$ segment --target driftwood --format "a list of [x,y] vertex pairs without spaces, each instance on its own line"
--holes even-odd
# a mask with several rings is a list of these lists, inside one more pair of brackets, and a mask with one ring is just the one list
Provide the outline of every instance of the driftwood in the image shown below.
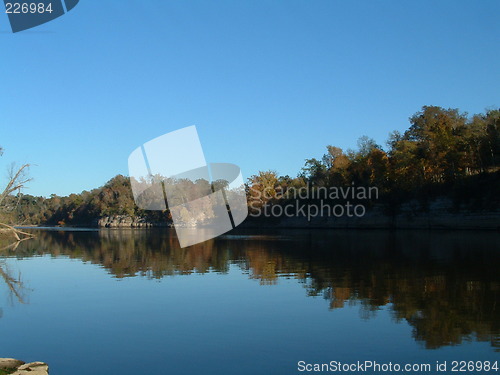
[[34,235],[30,233],[25,232],[18,229],[9,225],[0,222],[0,226],[7,228],[6,234],[7,233],[12,233],[18,242],[34,237]]

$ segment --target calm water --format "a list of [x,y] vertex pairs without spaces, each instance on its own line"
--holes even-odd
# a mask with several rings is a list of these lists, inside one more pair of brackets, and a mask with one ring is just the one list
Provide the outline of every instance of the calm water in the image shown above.
[[239,231],[187,249],[178,249],[175,232],[169,230],[37,231],[37,238],[0,252],[0,356],[49,362],[52,374],[253,374],[298,374],[297,363],[352,362],[370,360],[382,363],[432,363],[447,360],[500,360],[500,235],[496,233],[474,233],[354,231],[348,232],[307,231],[279,231],[256,235]]

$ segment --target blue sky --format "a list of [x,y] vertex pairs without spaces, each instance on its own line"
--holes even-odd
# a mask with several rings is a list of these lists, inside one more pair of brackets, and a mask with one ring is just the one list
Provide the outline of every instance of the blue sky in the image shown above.
[[127,174],[127,159],[130,152],[144,142],[168,132],[190,125],[197,126],[207,160],[213,162],[230,162],[239,165],[246,178],[259,170],[274,169],[280,173],[295,176],[308,157],[321,157],[329,143],[343,148],[355,148],[357,138],[365,134],[384,144],[390,131],[407,129],[409,117],[425,105],[459,108],[469,113],[477,113],[500,105],[500,29],[498,1],[294,1],[153,1],[137,0],[103,1],[81,0],[79,5],[66,15],[33,29],[12,35],[6,14],[0,14],[0,144],[6,151],[0,159],[0,181],[5,181],[5,167],[12,162],[34,164],[30,174],[34,178],[26,192],[34,195],[67,194],[100,186],[116,174]]

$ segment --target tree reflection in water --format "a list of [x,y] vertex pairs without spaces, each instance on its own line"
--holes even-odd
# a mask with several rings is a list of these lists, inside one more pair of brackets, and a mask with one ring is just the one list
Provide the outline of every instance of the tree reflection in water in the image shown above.
[[[169,275],[185,275],[210,272],[228,273],[231,264],[239,267],[252,278],[264,285],[275,284],[282,278],[294,278],[303,284],[309,296],[321,296],[328,301],[329,309],[339,309],[347,305],[359,305],[362,317],[370,318],[383,306],[389,306],[395,321],[406,321],[413,327],[413,338],[430,348],[459,344],[464,340],[490,341],[492,346],[500,352],[500,276],[498,271],[500,263],[500,240],[497,233],[401,231],[397,232],[377,231],[282,231],[255,236],[245,233],[234,233],[184,249],[179,248],[174,231],[166,229],[159,230],[105,230],[92,232],[40,231],[35,239],[23,243],[14,251],[17,257],[27,257],[41,254],[62,255],[101,265],[117,278],[140,276],[156,279]],[[3,280],[13,287],[13,293],[17,298],[22,283],[2,272]]]
[[[1,258],[2,255],[7,251],[16,251],[21,241],[17,241],[13,243],[4,244],[0,244],[0,279],[6,285],[8,292],[8,296],[11,303],[14,303],[14,300],[22,304],[26,304],[26,297],[27,289],[22,282],[20,273],[17,277],[14,277],[5,260]],[[3,311],[0,307],[0,319],[3,315]]]

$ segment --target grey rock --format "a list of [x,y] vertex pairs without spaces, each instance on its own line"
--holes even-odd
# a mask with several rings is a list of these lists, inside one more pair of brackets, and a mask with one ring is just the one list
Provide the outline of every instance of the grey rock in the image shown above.
[[39,371],[41,370],[48,371],[48,365],[42,362],[30,362],[32,363],[27,363],[22,365],[18,367],[18,370],[24,370],[35,371],[35,370]]
[[48,372],[44,370],[38,369],[32,370],[29,369],[25,370],[18,370],[15,372],[11,374],[13,375],[48,375]]

